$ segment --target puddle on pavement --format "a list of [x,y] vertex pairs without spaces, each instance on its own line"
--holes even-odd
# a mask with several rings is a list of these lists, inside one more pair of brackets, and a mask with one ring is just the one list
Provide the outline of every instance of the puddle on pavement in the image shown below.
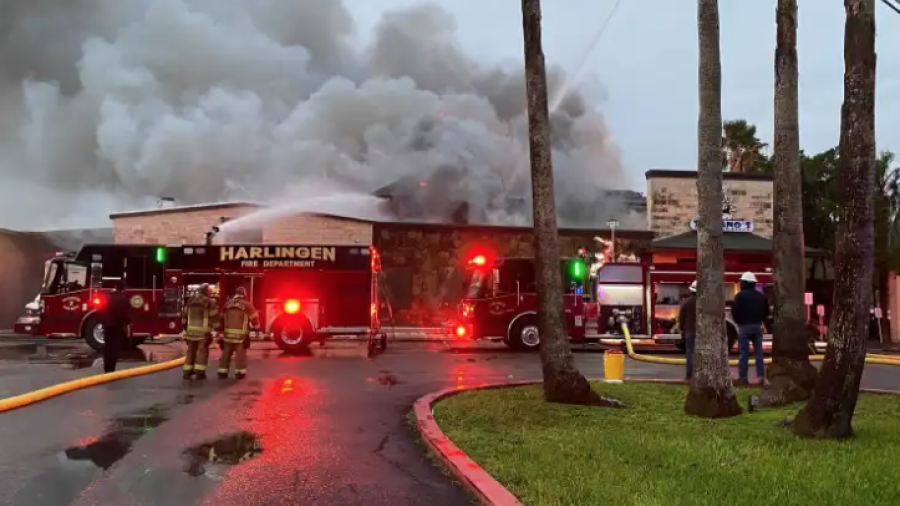
[[114,419],[107,432],[98,439],[68,448],[64,452],[67,459],[78,461],[90,461],[97,467],[106,470],[130,452],[134,442],[168,420],[167,411],[163,406],[152,406],[139,413],[127,415]]
[[193,403],[195,399],[195,394],[185,394],[183,393],[178,395],[176,401],[178,405],[188,405]]
[[389,371],[379,371],[378,377],[369,377],[366,379],[367,383],[373,384],[376,383],[391,388],[396,385],[402,383],[397,376]]
[[187,462],[185,472],[193,477],[206,476],[216,479],[221,479],[224,468],[242,463],[258,457],[263,451],[258,435],[243,431],[222,437],[214,441],[201,444],[184,451],[183,455]]
[[248,390],[246,391],[242,391],[231,393],[230,397],[235,400],[239,400],[244,399],[250,397],[257,397],[262,394],[262,390]]

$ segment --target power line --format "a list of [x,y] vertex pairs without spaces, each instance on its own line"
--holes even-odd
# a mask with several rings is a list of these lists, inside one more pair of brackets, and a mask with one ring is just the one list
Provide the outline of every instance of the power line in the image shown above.
[[890,0],[882,0],[882,3],[898,14],[900,14],[900,1],[894,0],[894,3]]

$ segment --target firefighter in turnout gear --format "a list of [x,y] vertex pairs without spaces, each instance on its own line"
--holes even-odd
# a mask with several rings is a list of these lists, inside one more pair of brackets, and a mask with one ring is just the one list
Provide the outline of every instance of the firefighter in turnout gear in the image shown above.
[[223,321],[224,345],[219,364],[218,377],[223,379],[228,377],[232,355],[235,359],[235,377],[242,380],[247,374],[247,350],[250,345],[250,332],[259,329],[259,314],[252,304],[246,299],[246,290],[242,287],[237,287],[235,295],[226,302],[223,314]]
[[218,302],[212,297],[209,285],[204,284],[196,294],[189,298],[184,307],[182,318],[182,322],[184,329],[184,338],[187,344],[187,349],[183,374],[185,379],[189,379],[193,376],[197,379],[205,379],[209,356],[209,348],[213,338],[213,334],[219,329],[219,321]]

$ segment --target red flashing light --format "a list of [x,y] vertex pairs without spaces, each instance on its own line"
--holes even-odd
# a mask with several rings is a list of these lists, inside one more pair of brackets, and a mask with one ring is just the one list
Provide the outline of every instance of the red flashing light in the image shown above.
[[469,261],[470,265],[479,266],[485,266],[487,263],[487,259],[483,256],[480,255],[473,258]]
[[103,306],[105,303],[105,299],[106,298],[101,295],[96,295],[95,297],[91,299],[91,305],[95,307],[95,308],[99,308]]
[[467,332],[466,327],[461,325],[456,328],[456,335],[461,338],[466,336]]
[[288,314],[295,314],[299,312],[301,307],[300,302],[294,299],[290,299],[285,302],[284,307],[284,311]]

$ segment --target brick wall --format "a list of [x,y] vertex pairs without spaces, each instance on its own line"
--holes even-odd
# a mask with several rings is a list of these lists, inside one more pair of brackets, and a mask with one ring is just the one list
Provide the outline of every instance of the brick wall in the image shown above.
[[[223,217],[235,219],[256,211],[258,207],[250,205],[225,205],[191,209],[171,209],[141,213],[126,213],[113,216],[113,233],[116,244],[165,244],[169,245],[196,244],[204,242],[208,231],[214,226],[220,224]],[[258,225],[262,230],[263,243],[320,244],[343,245],[370,245],[372,241],[372,225],[366,222],[318,215],[296,215],[278,219],[268,220]],[[234,242],[251,242],[237,239]]]
[[316,215],[299,215],[275,221],[264,227],[264,239],[266,243],[279,244],[317,244],[340,245],[371,245],[373,238],[373,225],[368,222],[350,219]]
[[220,206],[191,209],[172,209],[114,215],[112,217],[114,239],[116,244],[159,244],[174,245],[203,243],[207,232],[214,226],[220,224],[222,217],[238,218],[256,210],[252,205],[240,206]]
[[[676,235],[690,230],[690,221],[698,217],[698,208],[695,172],[675,171],[669,176],[659,174],[667,171],[651,171],[647,173],[648,225],[657,237]],[[752,174],[740,174],[724,173],[724,185],[728,190],[727,195],[731,198],[734,208],[732,215],[735,220],[746,220],[754,222],[754,233],[771,238],[773,234],[773,181],[768,177]]]

